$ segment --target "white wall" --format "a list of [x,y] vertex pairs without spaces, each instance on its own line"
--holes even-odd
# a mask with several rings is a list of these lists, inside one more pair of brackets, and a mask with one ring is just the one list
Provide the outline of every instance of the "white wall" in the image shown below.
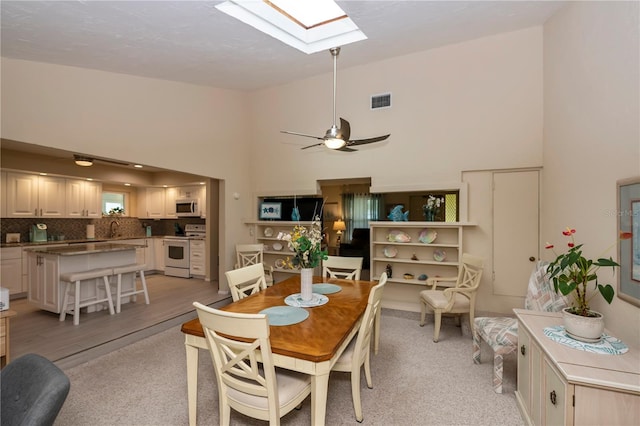
[[[566,243],[560,232],[567,226],[575,228],[577,241],[584,244],[584,253],[590,257],[598,256],[616,240],[616,185],[616,180],[640,175],[640,118],[639,97],[640,91],[639,2],[570,2],[568,6],[551,18],[544,27],[544,121],[545,125],[543,182],[542,229],[543,238],[560,245]],[[606,327],[615,335],[628,343],[640,346],[640,309],[616,297],[610,306],[598,296],[593,306],[604,313]],[[616,253],[614,249],[610,253],[615,259]]]
[[[223,193],[222,206],[226,220],[221,228],[222,253],[220,263],[222,270],[233,268],[235,236],[243,229],[242,219],[251,209],[250,169],[247,160],[250,152],[246,119],[248,108],[248,95],[239,92],[71,67],[2,58],[2,138],[10,139],[108,158],[120,159],[224,180],[229,193]],[[233,200],[234,191],[242,194],[239,200]]]
[[[343,70],[338,59],[338,82],[337,113],[351,122],[352,138],[358,139],[391,133],[389,141],[361,148],[357,153],[330,152],[322,149],[300,151],[300,147],[318,142],[313,139],[281,134],[279,130],[289,130],[323,136],[332,123],[332,73],[256,92],[252,100],[255,146],[252,165],[256,172],[256,189],[315,190],[315,180],[372,176],[372,186],[428,185],[440,182],[459,182],[461,170],[537,166],[542,164],[542,27],[538,27],[489,37]],[[391,91],[393,108],[373,111],[369,109],[369,95]],[[349,55],[349,46],[344,46],[340,56]],[[331,69],[331,56],[326,52],[327,68]]]

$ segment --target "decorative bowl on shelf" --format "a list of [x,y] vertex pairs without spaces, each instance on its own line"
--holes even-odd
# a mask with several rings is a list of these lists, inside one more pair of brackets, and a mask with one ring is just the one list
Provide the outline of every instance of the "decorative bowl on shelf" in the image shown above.
[[422,281],[426,281],[428,278],[429,277],[425,274],[421,274],[418,278],[418,280]]
[[388,258],[392,258],[396,257],[398,252],[396,248],[392,246],[385,246],[383,250],[383,252],[384,256]]
[[433,257],[435,261],[441,262],[445,260],[446,258],[446,252],[443,250],[435,250],[433,254]]
[[281,243],[275,242],[277,243],[274,243],[272,247],[273,247],[274,250],[278,251],[282,250],[283,247]]
[[411,236],[404,232],[399,230],[392,230],[389,234],[387,238],[388,241],[391,242],[406,243],[411,241]]
[[269,227],[268,227],[263,230],[265,238],[266,237],[272,237],[273,235],[273,229]]
[[421,231],[421,232],[418,239],[421,243],[428,244],[429,244],[435,241],[437,236],[437,232],[435,230],[425,229]]
[[404,279],[413,279],[414,277],[414,275],[410,273],[406,273],[403,275]]

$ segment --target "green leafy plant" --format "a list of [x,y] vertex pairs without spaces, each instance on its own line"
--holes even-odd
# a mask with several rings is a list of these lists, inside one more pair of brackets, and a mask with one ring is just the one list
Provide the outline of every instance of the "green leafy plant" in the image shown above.
[[[589,302],[598,292],[610,305],[615,293],[611,284],[603,284],[599,281],[598,272],[601,268],[612,268],[612,274],[615,274],[615,268],[620,266],[611,257],[607,258],[601,257],[596,260],[588,259],[583,256],[582,244],[576,245],[574,239],[575,229],[568,228],[561,233],[570,239],[568,243],[568,252],[557,255],[552,244],[547,243],[544,248],[552,250],[557,257],[554,261],[549,264],[547,271],[548,276],[553,282],[555,291],[565,295],[573,294],[573,305],[570,312],[583,316],[597,316],[590,310]],[[589,289],[589,282],[593,282],[593,288]]]
[[108,213],[109,216],[119,216],[124,214],[124,209],[120,207],[115,207],[111,209],[110,209]]
[[294,266],[302,268],[314,268],[320,265],[321,260],[327,260],[327,251],[322,249],[322,242],[323,238],[321,225],[319,216],[316,216],[313,221],[309,229],[301,225],[297,225],[293,228],[293,232],[289,233],[280,232],[277,239],[287,241],[289,248],[294,251],[295,255],[292,262]]

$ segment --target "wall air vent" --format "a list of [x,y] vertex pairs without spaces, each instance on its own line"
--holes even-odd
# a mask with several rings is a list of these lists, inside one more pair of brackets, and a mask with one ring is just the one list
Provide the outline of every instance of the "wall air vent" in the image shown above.
[[377,94],[371,96],[371,108],[372,110],[384,108],[391,108],[391,93],[385,93],[383,94]]

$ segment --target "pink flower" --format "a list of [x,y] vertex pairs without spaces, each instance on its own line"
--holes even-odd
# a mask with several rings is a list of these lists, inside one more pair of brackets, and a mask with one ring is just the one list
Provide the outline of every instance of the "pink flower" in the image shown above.
[[576,245],[572,242],[569,242],[568,245],[569,248],[572,248]]
[[545,249],[550,249],[554,248],[554,245],[549,243],[548,241],[545,246]]
[[567,227],[565,231],[562,232],[562,234],[566,236],[570,236],[576,232],[576,230],[571,228]]

